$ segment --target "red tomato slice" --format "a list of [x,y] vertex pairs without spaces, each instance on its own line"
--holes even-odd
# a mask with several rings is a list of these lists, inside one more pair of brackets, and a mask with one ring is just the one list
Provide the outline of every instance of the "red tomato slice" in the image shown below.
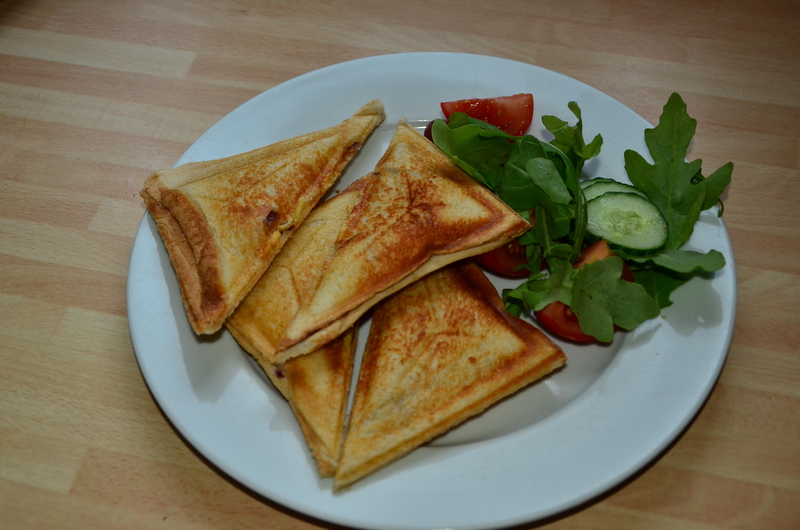
[[600,240],[595,243],[583,249],[578,258],[573,265],[574,268],[579,269],[583,268],[584,265],[592,263],[614,255],[608,246],[605,240]]
[[455,112],[463,112],[472,117],[486,122],[499,128],[510,135],[521,136],[526,132],[532,122],[534,109],[534,102],[532,94],[515,94],[517,95],[482,99],[468,99],[441,103],[441,107],[447,119]]
[[[582,332],[577,317],[566,304],[556,301],[549,304],[539,311],[534,313],[535,317],[550,331],[566,339],[581,342],[596,342],[595,338]],[[582,250],[581,254],[572,266],[579,269],[589,264],[615,255],[609,248],[605,240],[601,240]],[[629,282],[634,282],[633,274],[627,264],[623,262],[622,279]]]
[[516,241],[518,240],[514,240],[504,245],[486,253],[476,256],[475,259],[479,264],[501,275],[517,277],[528,277],[529,271],[525,269],[515,270],[518,266],[528,263],[525,248]]
[[577,317],[566,304],[559,301],[555,301],[550,303],[541,310],[534,312],[535,317],[550,331],[564,338],[575,341],[582,342],[596,342],[595,338],[582,332]]
[[[583,249],[578,258],[573,265],[574,268],[579,269],[583,268],[583,266],[615,255],[609,248],[605,240],[600,240],[595,243]],[[626,262],[623,262],[623,270],[621,276],[623,280],[633,283],[635,281],[631,270]]]

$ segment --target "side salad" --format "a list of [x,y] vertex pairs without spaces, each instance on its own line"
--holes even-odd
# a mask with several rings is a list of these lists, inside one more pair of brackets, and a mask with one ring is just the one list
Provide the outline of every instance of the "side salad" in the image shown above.
[[431,121],[425,134],[463,170],[494,193],[533,225],[531,229],[512,243],[477,258],[481,264],[503,275],[528,277],[519,287],[502,292],[507,311],[518,316],[530,310],[544,327],[568,340],[610,342],[616,329],[630,330],[656,316],[670,304],[670,293],[696,275],[714,272],[726,266],[723,255],[714,249],[704,253],[683,249],[702,211],[720,204],[718,216],[724,212],[720,198],[731,179],[733,165],[729,162],[707,176],[702,173],[702,160],[686,161],[687,150],[696,130],[696,121],[689,116],[683,99],[675,92],[666,103],[657,126],[643,132],[652,163],[633,150],[624,152],[624,167],[631,185],[606,176],[587,179],[581,173],[586,162],[599,154],[604,140],[598,134],[588,143],[584,140],[581,110],[575,101],[567,105],[577,120],[574,125],[554,116],[542,116],[542,123],[554,138],[548,142],[525,133],[533,118],[533,96],[529,94],[441,103],[445,118]]

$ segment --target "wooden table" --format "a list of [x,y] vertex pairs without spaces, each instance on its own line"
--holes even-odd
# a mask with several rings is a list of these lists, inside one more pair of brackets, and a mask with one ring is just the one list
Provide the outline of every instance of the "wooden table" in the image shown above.
[[416,51],[468,52],[521,60],[560,72],[601,89],[655,124],[670,91],[680,91],[699,125],[691,156],[715,168],[732,159],[736,168],[725,202],[725,218],[735,252],[739,293],[735,332],[727,363],[712,395],[689,429],[653,464],[610,493],[562,516],[527,526],[560,529],[800,529],[800,173],[800,5],[793,1],[725,2],[638,0],[452,2],[411,0],[403,2],[278,2],[191,0],[5,0],[0,2],[0,435],[0,528],[285,528],[330,527],[253,494],[211,466],[169,425],[144,383],[133,352],[126,317],[126,272],[133,239],[145,209],[137,193],[151,171],[170,166],[203,131],[237,106],[270,87],[311,70],[347,60],[388,53]]

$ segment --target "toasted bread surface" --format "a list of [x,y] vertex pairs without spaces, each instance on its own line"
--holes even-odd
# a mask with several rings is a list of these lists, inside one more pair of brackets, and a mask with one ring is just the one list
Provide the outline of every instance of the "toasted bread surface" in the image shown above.
[[335,476],[334,488],[341,489],[407,454],[417,447],[564,364],[566,360],[563,351],[532,325],[507,313],[494,287],[476,265],[467,261],[434,272],[392,296],[375,308],[370,332],[362,362],[340,464]]
[[421,277],[452,262],[496,248],[523,233],[530,225],[494,195],[463,172],[435,146],[406,123],[401,122],[386,152],[368,177],[359,201],[348,216],[335,244],[335,248],[311,301],[302,305],[279,345],[279,357],[283,359],[311,351],[349,327],[365,312],[379,301]]
[[373,100],[347,120],[337,126],[284,141],[246,153],[218,160],[192,163],[155,173],[146,182],[141,194],[158,227],[176,272],[189,321],[197,334],[214,333],[261,276],[283,245],[335,181],[372,131],[384,118],[383,105]]
[[302,429],[307,442],[316,461],[320,477],[332,477],[339,463],[343,441],[346,410],[355,355],[357,329],[355,325],[341,335],[318,350],[307,355],[291,359],[284,364],[289,382],[289,401]]
[[258,360],[273,364],[281,361],[277,355],[277,348],[289,325],[303,304],[309,302],[321,278],[327,262],[333,252],[336,239],[345,219],[359,198],[364,181],[356,181],[344,191],[314,208],[304,222],[284,246],[267,270],[226,321],[226,326],[242,347]]
[[320,478],[333,476],[341,455],[347,404],[354,362],[358,327],[354,326],[329,343],[309,354],[291,359],[281,364],[274,364],[261,360],[260,364],[270,379],[289,403],[299,423],[307,444],[315,460]]

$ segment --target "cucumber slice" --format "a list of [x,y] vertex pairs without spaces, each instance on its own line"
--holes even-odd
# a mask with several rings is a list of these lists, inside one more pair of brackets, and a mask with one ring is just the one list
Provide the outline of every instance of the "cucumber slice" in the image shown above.
[[592,179],[596,181],[582,189],[587,202],[607,192],[615,192],[634,193],[643,197],[647,198],[647,196],[644,192],[633,186],[615,181],[603,179]]
[[597,178],[588,179],[579,182],[581,189],[584,189],[589,186],[602,182],[617,182],[612,179],[608,178],[597,177]]
[[618,249],[629,255],[643,256],[656,253],[665,247],[668,236],[668,225],[657,206],[645,197],[633,193],[609,191],[587,202],[587,231],[600,239],[605,239],[611,248]]

